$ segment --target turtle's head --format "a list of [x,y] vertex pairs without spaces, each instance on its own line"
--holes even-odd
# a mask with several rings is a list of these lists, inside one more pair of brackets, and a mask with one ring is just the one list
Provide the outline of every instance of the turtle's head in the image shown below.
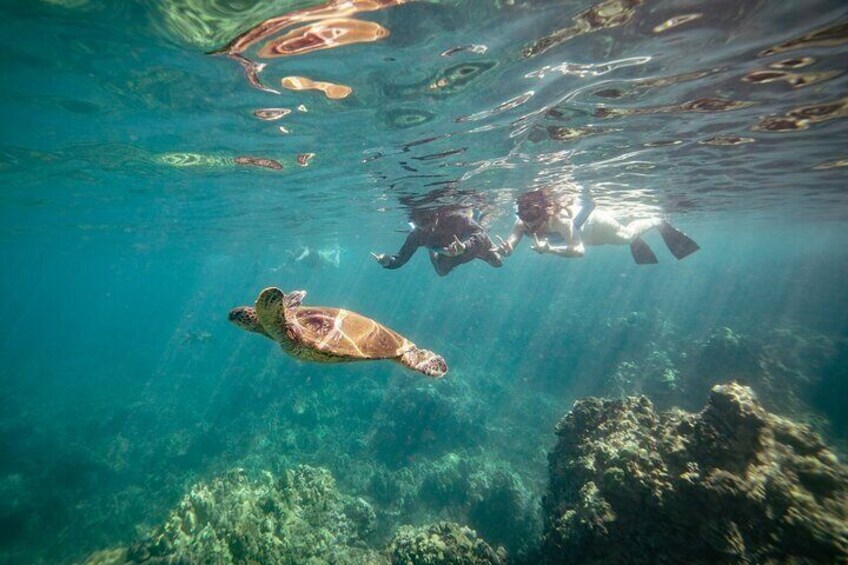
[[256,333],[264,334],[265,333],[259,321],[255,307],[245,306],[240,306],[230,310],[228,317],[229,321],[244,330]]

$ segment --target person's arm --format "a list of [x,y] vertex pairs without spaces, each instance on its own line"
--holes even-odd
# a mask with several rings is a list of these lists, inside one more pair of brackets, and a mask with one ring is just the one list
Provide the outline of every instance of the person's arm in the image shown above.
[[546,239],[541,241],[537,238],[535,243],[533,249],[539,253],[547,253],[569,258],[576,258],[583,257],[585,251],[583,243],[569,216],[565,215],[558,218],[555,226],[558,232],[562,237],[564,245],[551,245]]
[[375,260],[383,267],[389,269],[396,269],[401,267],[408,262],[420,245],[419,236],[419,230],[416,228],[409,233],[402,247],[397,254],[389,256],[385,254],[379,254],[371,253]]
[[501,244],[499,248],[500,253],[504,256],[507,256],[511,255],[517,245],[521,240],[526,230],[523,222],[521,219],[517,219],[512,231],[506,240],[497,235],[497,237]]

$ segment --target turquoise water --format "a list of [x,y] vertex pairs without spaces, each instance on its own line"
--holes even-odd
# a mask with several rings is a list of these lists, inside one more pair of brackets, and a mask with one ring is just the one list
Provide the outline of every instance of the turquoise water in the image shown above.
[[[0,317],[0,560],[12,563],[75,562],[98,549],[125,544],[163,519],[191,484],[235,467],[276,472],[301,462],[327,467],[342,487],[374,504],[385,536],[399,525],[451,517],[518,554],[534,543],[554,425],[578,397],[646,393],[659,405],[699,408],[711,384],[736,379],[750,382],[770,409],[812,423],[838,448],[848,440],[846,365],[848,326],[846,224],[848,11],[843,2],[607,2],[592,10],[592,2],[413,2],[347,16],[384,27],[388,37],[280,58],[260,58],[261,40],[243,55],[266,64],[257,89],[232,57],[208,54],[268,18],[310,6],[309,2],[57,2],[3,2],[0,176]],[[526,189],[571,184],[587,188],[598,205],[626,219],[661,214],[698,241],[700,252],[676,262],[655,232],[646,236],[660,264],[637,267],[625,246],[590,247],[582,260],[536,255],[525,240],[499,270],[477,260],[439,278],[421,249],[401,270],[382,270],[368,252],[395,253],[404,241],[408,211],[400,200],[449,186],[474,195],[491,235],[507,236],[514,220],[514,199]],[[324,365],[297,362],[263,337],[242,332],[226,320],[229,309],[253,301],[264,286],[308,290],[307,304],[345,307],[375,319],[446,358],[451,372],[435,382],[388,362]],[[520,523],[476,516],[461,499],[393,492],[379,477],[422,477],[457,454],[479,469],[502,469],[518,478],[526,498]],[[280,86],[285,75],[349,85],[353,93],[340,100]],[[304,248],[340,250],[338,264],[311,265],[293,260]],[[271,107],[291,110],[277,121],[259,119],[253,112]],[[238,164],[243,156],[275,160],[283,169]]]

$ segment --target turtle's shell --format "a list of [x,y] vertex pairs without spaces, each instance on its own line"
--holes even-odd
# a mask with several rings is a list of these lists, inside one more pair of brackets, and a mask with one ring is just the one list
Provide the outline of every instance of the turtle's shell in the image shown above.
[[286,321],[291,339],[300,346],[343,358],[352,359],[391,359],[399,356],[415,346],[402,336],[377,322],[360,314],[339,308],[302,306],[286,308]]

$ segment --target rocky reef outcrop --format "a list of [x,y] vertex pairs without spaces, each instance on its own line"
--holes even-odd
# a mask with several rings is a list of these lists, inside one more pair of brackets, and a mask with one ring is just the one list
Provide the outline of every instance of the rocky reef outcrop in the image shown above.
[[494,550],[471,529],[452,522],[442,522],[417,528],[409,526],[402,526],[389,544],[388,551],[392,565],[502,565],[506,563],[506,554],[503,549]]
[[285,472],[278,478],[265,471],[254,481],[241,468],[208,481],[195,484],[162,524],[140,537],[128,547],[109,548],[90,554],[84,565],[176,565],[202,563],[220,565],[255,563],[274,565],[324,564],[329,563],[357,565],[501,565],[506,563],[506,550],[501,547],[494,549],[471,528],[452,522],[440,522],[419,527],[404,525],[396,531],[387,546],[382,543],[375,545],[372,534],[378,519],[373,507],[364,499],[343,494],[337,490],[333,476],[325,469],[301,465]]
[[809,428],[763,410],[750,388],[736,384],[714,386],[705,409],[696,414],[680,411],[657,412],[645,396],[609,401],[592,397],[578,401],[557,426],[558,441],[549,457],[550,487],[544,503],[545,525],[543,553],[547,563],[825,563],[848,562],[848,470]]
[[[224,564],[233,563],[292,564],[303,563],[329,563],[376,564],[387,562],[382,555],[366,548],[362,541],[375,520],[374,513],[366,501],[341,494],[337,489],[332,475],[326,470],[303,465],[287,471],[278,480],[266,472],[257,480],[251,480],[243,470],[232,471],[207,483],[203,482],[196,484],[162,524],[132,544],[122,556],[110,555],[116,562],[155,564],[206,563]],[[102,552],[88,562],[101,562],[106,554]]]
[[756,335],[751,335],[726,327],[715,328],[706,336],[693,344],[678,356],[678,386],[680,393],[670,398],[675,405],[696,409],[698,400],[718,382],[736,381],[754,388],[764,406],[797,419],[802,417],[807,424],[816,419],[812,415],[819,411],[830,420],[842,410],[827,410],[827,406],[818,406],[813,395],[820,384],[832,385],[827,376],[834,373],[832,363],[846,346],[841,340],[823,335],[809,329],[791,325],[786,327],[771,328]]

